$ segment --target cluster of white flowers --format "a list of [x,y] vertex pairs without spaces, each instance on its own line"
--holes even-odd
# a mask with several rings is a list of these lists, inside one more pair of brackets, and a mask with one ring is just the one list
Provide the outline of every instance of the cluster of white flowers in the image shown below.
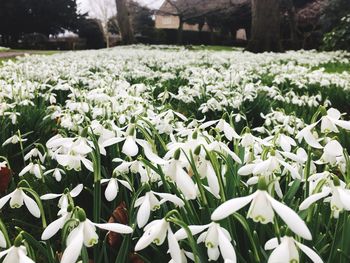
[[[300,250],[314,262],[323,262],[321,258],[311,247],[314,236],[330,229],[317,228],[310,223],[315,212],[313,204],[322,199],[330,204],[326,211],[339,220],[340,214],[350,210],[350,168],[349,157],[340,134],[350,130],[350,124],[323,92],[335,87],[347,92],[350,82],[350,73],[327,73],[319,66],[325,63],[350,63],[341,53],[294,52],[256,55],[239,51],[225,52],[190,51],[175,47],[136,47],[97,51],[71,52],[49,56],[32,56],[6,62],[0,69],[0,119],[11,134],[1,141],[4,150],[17,147],[19,156],[23,157],[23,164],[12,164],[10,155],[0,167],[16,166],[19,174],[14,176],[11,192],[0,198],[0,210],[8,201],[11,208],[21,208],[24,204],[34,217],[42,219],[41,240],[51,240],[61,229],[63,238],[56,249],[62,252],[61,262],[74,263],[89,256],[86,248],[99,246],[98,241],[103,239],[96,228],[123,234],[132,234],[133,239],[125,237],[124,241],[130,243],[122,249],[139,252],[154,243],[160,247],[167,239],[171,262],[175,263],[205,261],[241,262],[240,258],[250,255],[255,262],[283,263],[300,261]],[[31,262],[30,240],[24,226],[12,246],[6,232],[0,225],[0,246],[10,248],[0,253],[0,257],[6,256],[4,262]],[[41,121],[55,127],[47,141],[32,137],[31,131],[20,131],[22,117],[35,108],[43,109],[46,115]],[[120,223],[105,223],[115,207],[110,206],[122,201],[127,201],[128,220]],[[46,225],[45,208],[52,209],[48,201],[59,197],[57,218],[50,217],[51,223]],[[252,250],[240,252],[243,229],[247,234]],[[93,205],[78,200],[78,195],[93,193]],[[206,247],[206,256],[198,251],[202,242]],[[92,206],[93,222],[88,219],[86,213]],[[98,250],[94,254],[95,258],[108,257]],[[299,117],[297,111],[301,105],[306,113]],[[292,196],[298,192],[302,193],[296,201]],[[308,92],[310,86],[318,91]],[[263,239],[254,240],[260,233]],[[258,229],[254,234],[250,227]]]

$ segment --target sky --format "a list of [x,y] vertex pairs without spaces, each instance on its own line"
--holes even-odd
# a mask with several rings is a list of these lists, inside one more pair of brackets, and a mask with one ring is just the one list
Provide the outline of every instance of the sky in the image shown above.
[[[77,0],[78,4],[78,8],[83,12],[90,12],[88,13],[92,16],[94,16],[94,6],[90,3],[95,2],[105,1],[107,2],[112,1],[113,4],[115,0]],[[138,1],[140,3],[145,5],[151,8],[159,8],[161,4],[162,4],[164,0],[135,0]]]

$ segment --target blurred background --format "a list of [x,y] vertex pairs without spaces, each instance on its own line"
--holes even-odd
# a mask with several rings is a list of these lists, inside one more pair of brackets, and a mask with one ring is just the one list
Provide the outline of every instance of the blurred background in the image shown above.
[[325,50],[344,49],[349,50],[350,42],[350,0],[344,0],[0,0],[0,45],[16,49],[63,50],[95,49],[135,43],[152,44],[207,45],[241,46],[255,52],[266,51],[280,51],[292,49],[321,49]]

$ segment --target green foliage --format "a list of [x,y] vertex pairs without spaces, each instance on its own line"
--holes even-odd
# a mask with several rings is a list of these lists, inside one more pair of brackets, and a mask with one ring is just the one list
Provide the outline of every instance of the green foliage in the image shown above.
[[350,50],[350,15],[349,15],[342,17],[341,21],[338,26],[337,26],[330,32],[325,35],[323,41],[324,43],[323,48],[326,50]]

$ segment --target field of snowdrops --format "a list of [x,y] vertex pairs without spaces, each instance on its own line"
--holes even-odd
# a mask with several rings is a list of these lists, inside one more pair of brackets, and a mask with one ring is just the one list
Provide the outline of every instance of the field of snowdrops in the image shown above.
[[177,47],[132,46],[98,51],[67,52],[49,56],[31,55],[0,64],[0,210],[0,257],[3,263],[73,263],[77,262],[112,263],[215,262],[270,263],[309,262],[350,263],[350,161],[348,153],[350,149],[350,55],[342,52],[324,53],[305,51],[257,55],[241,51],[188,50]]

